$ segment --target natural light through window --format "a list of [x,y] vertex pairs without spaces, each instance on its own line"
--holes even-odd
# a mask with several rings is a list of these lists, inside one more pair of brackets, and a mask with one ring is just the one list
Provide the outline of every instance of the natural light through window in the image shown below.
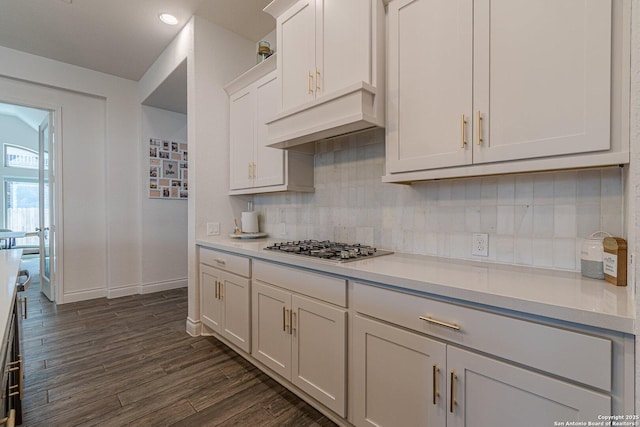
[[[6,167],[14,167],[32,169],[38,169],[38,163],[39,157],[38,152],[17,146],[6,144],[4,146],[4,163]],[[45,152],[45,168],[48,168],[48,157]]]
[[[37,179],[17,178],[11,178],[5,177],[4,181],[6,198],[5,201],[5,208],[6,228],[12,230],[32,232],[39,226],[39,185]],[[22,243],[28,245],[38,245],[38,237],[26,237]],[[45,197],[49,196],[45,193]],[[48,215],[48,211],[44,214]]]

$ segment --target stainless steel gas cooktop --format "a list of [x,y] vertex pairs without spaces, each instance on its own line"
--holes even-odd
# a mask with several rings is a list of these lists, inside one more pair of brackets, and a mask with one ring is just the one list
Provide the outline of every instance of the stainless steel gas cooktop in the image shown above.
[[266,250],[276,251],[281,253],[318,258],[336,262],[349,262],[377,256],[392,254],[392,251],[380,250],[374,247],[360,244],[348,244],[329,241],[304,240],[302,241],[292,241],[288,242],[274,243],[264,248]]

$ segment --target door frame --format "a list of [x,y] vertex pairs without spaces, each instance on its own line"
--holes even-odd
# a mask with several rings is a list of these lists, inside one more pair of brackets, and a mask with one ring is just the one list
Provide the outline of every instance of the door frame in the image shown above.
[[54,182],[50,189],[53,189],[55,199],[54,216],[55,220],[53,233],[54,239],[53,243],[54,247],[55,258],[49,261],[52,263],[51,270],[55,273],[54,278],[54,304],[63,301],[64,292],[63,291],[64,276],[63,267],[63,241],[63,201],[62,147],[63,143],[62,134],[62,106],[45,102],[40,99],[28,99],[2,95],[0,98],[0,102],[49,111],[53,113],[53,122],[49,124],[53,127],[54,149],[53,161],[50,165],[54,172]]

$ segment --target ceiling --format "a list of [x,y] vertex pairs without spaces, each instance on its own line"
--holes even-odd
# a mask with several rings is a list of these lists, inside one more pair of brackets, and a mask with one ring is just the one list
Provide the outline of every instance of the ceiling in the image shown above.
[[37,131],[40,125],[48,114],[48,111],[12,104],[0,103],[0,115],[5,115],[15,117],[22,121],[31,128]]
[[[0,45],[116,76],[138,81],[186,23],[192,15],[197,15],[256,42],[275,28],[275,20],[262,10],[271,0],[0,0]],[[159,21],[158,14],[162,12],[172,13],[180,20],[177,26],[169,26]]]

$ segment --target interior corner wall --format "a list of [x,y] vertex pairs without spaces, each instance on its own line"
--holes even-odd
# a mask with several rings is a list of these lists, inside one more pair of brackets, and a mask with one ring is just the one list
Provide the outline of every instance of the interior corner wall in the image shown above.
[[148,197],[149,172],[149,138],[156,138],[179,142],[187,142],[187,115],[142,105],[141,130],[142,175],[141,180],[141,231],[142,235],[141,284],[144,293],[187,285],[187,200],[163,199],[152,199]]
[[[57,302],[62,303],[107,296],[111,290],[138,286],[140,278],[140,220],[139,209],[140,157],[138,148],[140,139],[140,109],[136,93],[136,82],[6,48],[0,46],[0,80],[15,87],[17,99],[32,99],[35,106],[55,105],[62,108],[62,143],[64,147],[61,172],[63,197],[63,276],[58,278]],[[89,110],[100,115],[100,120],[87,119]],[[3,87],[0,94],[7,94]]]
[[189,287],[188,306],[188,332],[197,335],[197,325],[200,319],[196,245],[196,238],[205,234],[207,222],[214,221],[220,223],[222,233],[232,228],[234,212],[240,212],[245,203],[227,195],[229,182],[229,127],[228,98],[223,86],[256,64],[255,43],[236,34],[211,23],[195,15],[194,20],[194,51],[188,62],[188,119],[190,188],[188,214]]

